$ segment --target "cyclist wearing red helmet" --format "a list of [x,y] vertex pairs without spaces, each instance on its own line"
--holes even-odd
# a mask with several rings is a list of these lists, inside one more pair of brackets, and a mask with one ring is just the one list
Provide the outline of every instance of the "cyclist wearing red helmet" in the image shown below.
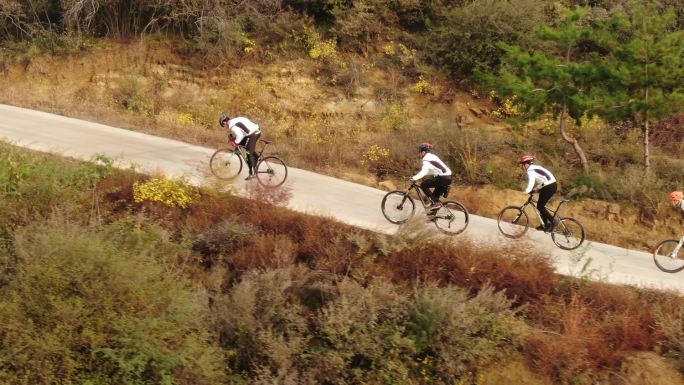
[[535,192],[539,192],[537,207],[544,222],[543,225],[537,228],[539,230],[549,230],[553,225],[552,221],[553,217],[545,207],[548,202],[557,191],[557,186],[556,179],[550,171],[543,167],[533,164],[534,157],[530,155],[524,155],[520,157],[519,162],[527,173],[528,183],[524,193],[532,194]]
[[433,147],[431,143],[423,143],[418,146],[418,152],[422,159],[422,167],[420,171],[410,179],[416,181],[426,176],[431,175],[435,177],[422,182],[420,186],[423,192],[430,198],[432,203],[428,208],[428,213],[433,212],[440,208],[441,204],[438,198],[443,195],[446,196],[452,180],[452,173],[446,164],[439,159],[439,157],[431,152]]
[[679,208],[683,211],[684,211],[684,192],[680,191],[672,191],[669,195],[669,201],[672,207]]
[[234,139],[230,141],[230,144],[235,147],[239,145],[244,147],[248,150],[247,163],[248,163],[249,175],[246,179],[247,180],[253,179],[256,175],[255,171],[256,163],[256,155],[255,150],[256,144],[261,134],[259,126],[250,120],[244,117],[236,117],[231,119],[227,113],[222,113],[219,119],[219,124],[228,130]]

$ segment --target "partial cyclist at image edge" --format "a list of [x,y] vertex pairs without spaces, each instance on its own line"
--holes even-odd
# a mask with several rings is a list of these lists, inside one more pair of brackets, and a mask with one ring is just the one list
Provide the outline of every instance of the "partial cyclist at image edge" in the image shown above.
[[449,188],[452,181],[452,173],[449,168],[436,154],[432,153],[433,145],[430,143],[421,143],[417,148],[422,161],[422,166],[420,171],[410,179],[417,181],[427,176],[433,176],[433,178],[427,179],[421,182],[420,186],[423,192],[430,198],[432,203],[428,208],[428,213],[434,212],[440,208],[441,204],[439,200],[440,196],[447,197]]
[[[653,258],[656,265],[660,270],[669,273],[675,273],[684,270],[684,253],[682,252],[684,249],[684,236],[681,236],[679,240],[675,239],[665,239],[655,246],[653,253]],[[684,192],[680,191],[671,191],[668,196],[668,200],[671,206],[679,211],[684,212]]]
[[553,217],[546,208],[546,205],[557,191],[557,186],[556,179],[552,173],[547,169],[541,166],[534,164],[534,157],[530,155],[522,155],[518,163],[522,166],[527,175],[528,183],[524,193],[531,194],[538,192],[539,196],[537,202],[537,208],[541,216],[544,223],[536,229],[547,231],[553,228]]
[[219,119],[219,123],[221,127],[225,128],[229,131],[233,138],[230,143],[233,147],[242,146],[248,150],[247,163],[249,174],[245,180],[252,180],[256,175],[256,144],[260,137],[261,133],[259,125],[244,117],[238,117],[230,118],[228,114],[224,112]]
[[684,211],[684,192],[682,191],[673,191],[669,194],[668,198],[670,205],[674,208],[680,208],[683,213]]

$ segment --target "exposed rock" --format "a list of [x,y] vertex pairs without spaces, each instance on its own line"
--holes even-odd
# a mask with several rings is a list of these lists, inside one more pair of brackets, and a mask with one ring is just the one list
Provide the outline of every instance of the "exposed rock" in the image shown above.
[[483,111],[478,108],[474,107],[470,107],[469,110],[474,116],[478,117],[483,114]]
[[619,221],[620,219],[620,215],[621,209],[619,205],[614,203],[607,203],[606,212],[606,217],[608,220],[615,221]]

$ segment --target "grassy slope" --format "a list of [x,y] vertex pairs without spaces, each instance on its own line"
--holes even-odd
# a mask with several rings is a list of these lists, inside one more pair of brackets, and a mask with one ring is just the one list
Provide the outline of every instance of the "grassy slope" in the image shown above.
[[[179,383],[226,383],[226,365],[246,382],[295,380],[304,385],[307,375],[339,376],[354,383],[398,379],[404,368],[411,379],[433,384],[450,373],[479,384],[534,383],[682,384],[684,379],[673,367],[682,360],[682,298],[675,295],[559,277],[553,273],[546,257],[525,247],[497,250],[410,232],[396,238],[381,236],[326,219],[304,215],[256,201],[203,191],[188,209],[170,208],[155,202],[133,203],[133,184],[145,177],[63,160],[1,145],[0,181],[6,193],[0,199],[3,209],[0,287],[3,328],[0,355],[5,383],[49,383],[54,378],[105,383],[107,378],[119,381],[160,381],[146,376],[166,375]],[[473,294],[489,286],[504,292],[508,300],[492,293],[478,295],[464,308],[459,287]],[[423,293],[411,316],[404,319],[401,312],[415,293]],[[439,306],[448,306],[450,317],[440,318]],[[344,328],[348,320],[359,323],[356,328]],[[654,352],[665,353],[676,360],[665,360]],[[416,329],[435,339],[420,339]],[[411,353],[410,340],[421,342]],[[507,308],[516,310],[514,324]],[[334,344],[329,352],[321,340]],[[359,357],[373,361],[370,369]],[[410,337],[400,341],[393,332]]]
[[[267,137],[275,139],[290,164],[373,186],[397,174],[409,175],[415,168],[412,150],[416,142],[434,140],[452,164],[458,164],[462,174],[476,180],[478,173],[491,173],[486,177],[497,184],[516,188],[509,174],[519,172],[511,162],[532,138],[536,141],[558,142],[557,137],[540,135],[534,130],[517,131],[480,111],[495,111],[496,105],[456,90],[449,82],[432,79],[427,94],[411,92],[416,80],[405,77],[397,65],[380,60],[356,62],[357,84],[352,94],[343,92],[350,87],[332,86],[325,66],[310,59],[301,58],[267,64],[246,62],[238,66],[201,71],[185,66],[186,60],[163,43],[121,45],[101,42],[92,51],[66,57],[39,56],[28,58],[10,67],[0,83],[5,91],[0,97],[1,102],[49,111],[143,131],[212,147],[223,146],[227,139],[214,123],[222,110],[253,117],[264,126]],[[618,204],[586,199],[572,203],[564,212],[577,217],[586,225],[590,239],[648,250],[659,240],[678,233],[679,227],[660,202],[652,202],[656,215],[647,214],[628,203]],[[454,189],[452,194],[475,213],[494,218],[502,206],[522,202],[526,197],[514,190],[491,186],[473,185]],[[589,127],[584,134],[598,143],[603,140],[601,127]],[[625,189],[633,189],[635,182],[636,171],[625,176]],[[567,165],[561,163],[547,165],[552,169],[567,173]],[[561,144],[554,144],[559,150],[570,151]],[[567,194],[569,182],[561,180]],[[621,152],[637,151],[626,147]]]

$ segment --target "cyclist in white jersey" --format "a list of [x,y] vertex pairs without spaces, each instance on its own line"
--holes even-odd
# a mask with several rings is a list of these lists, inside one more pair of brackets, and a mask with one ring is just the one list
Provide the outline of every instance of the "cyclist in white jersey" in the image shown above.
[[239,145],[245,147],[249,153],[247,159],[249,174],[246,180],[253,179],[256,175],[255,171],[256,163],[256,154],[255,150],[256,144],[261,134],[259,125],[244,117],[236,117],[231,119],[227,113],[223,113],[219,119],[219,124],[228,130],[233,138],[229,143],[236,148]]
[[543,167],[533,164],[534,157],[530,155],[524,155],[518,160],[527,174],[528,180],[528,184],[524,192],[532,195],[535,191],[539,193],[537,208],[544,222],[538,229],[548,231],[553,227],[553,217],[545,207],[548,202],[557,191],[557,186],[556,179],[550,171]]
[[672,191],[669,195],[669,201],[672,207],[676,208],[680,208],[683,212],[684,210],[684,192],[680,191]]
[[445,198],[452,180],[452,173],[446,164],[439,159],[439,157],[431,152],[433,147],[431,143],[423,143],[418,146],[418,151],[422,159],[422,167],[420,171],[410,179],[416,181],[430,175],[435,177],[422,182],[420,186],[423,192],[430,198],[432,203],[428,208],[428,213],[434,212],[441,207],[441,203],[438,198],[444,194]]

